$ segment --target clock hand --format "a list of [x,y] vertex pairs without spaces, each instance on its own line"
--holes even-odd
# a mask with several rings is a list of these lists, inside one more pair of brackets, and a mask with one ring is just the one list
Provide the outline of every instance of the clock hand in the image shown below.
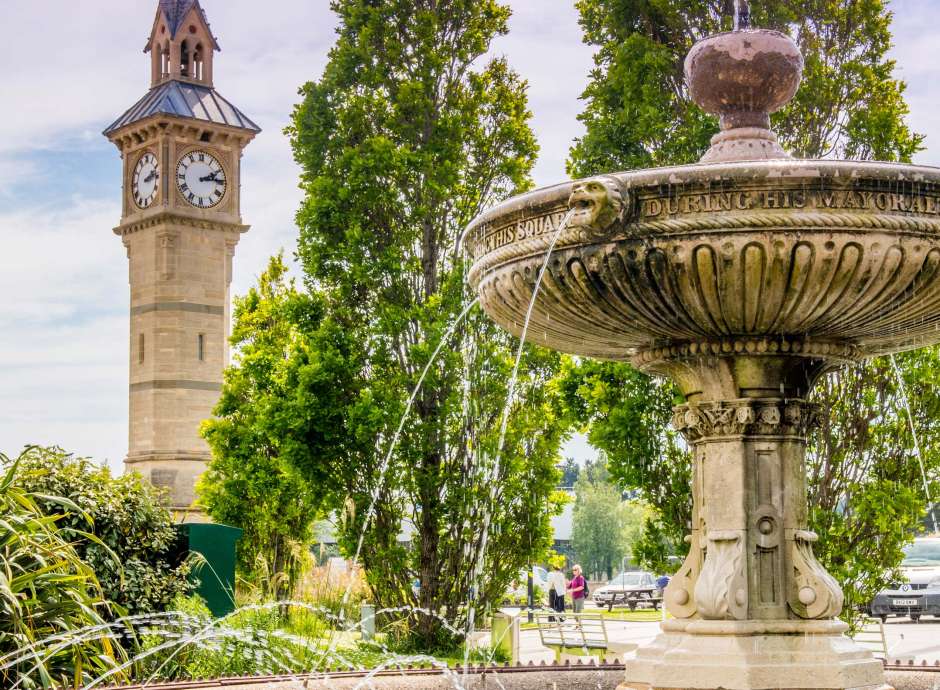
[[154,169],[144,180],[145,183],[148,183],[156,179],[157,179],[158,175],[156,171]]
[[209,175],[199,178],[201,182],[213,182],[220,181],[215,177],[220,173],[214,172]]

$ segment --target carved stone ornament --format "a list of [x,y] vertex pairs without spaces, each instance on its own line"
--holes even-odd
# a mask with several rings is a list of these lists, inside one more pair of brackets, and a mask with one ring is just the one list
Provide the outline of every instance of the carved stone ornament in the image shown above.
[[797,530],[794,535],[792,550],[793,576],[790,581],[790,590],[788,596],[788,604],[795,614],[804,619],[823,619],[838,616],[842,609],[844,601],[844,595],[838,583],[823,567],[816,559],[811,545],[818,539],[816,533],[806,530]]
[[770,129],[770,114],[782,108],[793,98],[801,81],[804,62],[799,48],[789,36],[775,31],[753,30],[745,32],[733,32],[715,35],[698,42],[688,54],[685,64],[686,79],[692,99],[707,112],[719,115],[721,132],[712,139],[712,148],[702,157],[702,162],[789,158]]
[[768,399],[742,399],[738,400],[683,405],[675,408],[673,419],[673,426],[684,435],[690,443],[708,437],[718,436],[793,435],[804,437],[820,418],[817,407],[802,400]]
[[623,187],[619,179],[613,176],[600,176],[576,182],[568,199],[568,206],[572,213],[569,222],[569,227],[580,229],[583,240],[604,238],[623,221],[629,207],[630,195]]
[[710,530],[707,535],[708,544],[703,568],[695,585],[694,594],[698,613],[705,619],[732,620],[746,620],[748,607],[747,578],[744,568],[745,561],[743,534],[733,530]]
[[702,546],[699,542],[698,533],[694,532],[686,536],[685,541],[690,544],[689,552],[680,568],[670,580],[664,592],[664,599],[667,610],[676,618],[690,618],[696,614],[696,606],[694,594],[695,586],[702,569]]

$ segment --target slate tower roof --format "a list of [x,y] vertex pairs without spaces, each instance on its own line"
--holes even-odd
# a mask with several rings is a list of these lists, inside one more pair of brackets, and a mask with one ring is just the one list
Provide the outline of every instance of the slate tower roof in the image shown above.
[[107,135],[125,126],[158,114],[194,119],[259,132],[260,128],[242,112],[212,88],[193,83],[171,80],[154,87],[103,132]]

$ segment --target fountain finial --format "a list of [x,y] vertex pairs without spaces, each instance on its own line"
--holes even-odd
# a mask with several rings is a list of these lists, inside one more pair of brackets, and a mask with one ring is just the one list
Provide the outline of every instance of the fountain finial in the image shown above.
[[[803,57],[794,41],[786,34],[768,30],[739,30],[709,37],[694,45],[685,61],[685,74],[692,99],[707,112],[718,115],[722,131],[713,138],[712,145],[701,162],[718,162],[789,158],[770,129],[770,114],[783,108],[794,96],[802,79]],[[749,27],[750,13],[747,0],[735,0],[735,26],[743,28]]]

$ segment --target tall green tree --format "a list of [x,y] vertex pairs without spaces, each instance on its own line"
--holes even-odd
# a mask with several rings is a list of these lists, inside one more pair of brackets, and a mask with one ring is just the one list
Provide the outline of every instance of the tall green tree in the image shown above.
[[[550,543],[549,517],[559,504],[554,499],[558,450],[567,428],[551,383],[560,362],[556,354],[527,348],[503,447],[497,439],[516,342],[472,310],[427,372],[397,444],[391,451],[399,418],[433,351],[470,298],[465,279],[466,263],[457,242],[463,229],[479,211],[509,194],[526,189],[537,148],[528,120],[526,85],[502,58],[485,58],[495,37],[506,34],[509,8],[495,0],[334,0],[331,5],[339,18],[338,38],[321,79],[305,85],[289,131],[306,198],[296,218],[301,231],[298,251],[308,289],[323,293],[327,315],[362,348],[361,358],[350,365],[349,403],[344,410],[344,436],[324,443],[321,455],[294,464],[305,477],[328,471],[334,507],[342,508],[341,545],[349,556],[358,553],[380,606],[419,605],[461,623],[471,593],[478,608],[499,598],[520,567],[544,553]],[[413,630],[425,648],[436,643],[442,630],[436,618],[419,613]],[[314,343],[308,356],[321,356]]]
[[[304,350],[299,344],[305,337],[321,335],[322,307],[315,296],[303,295],[288,278],[282,255],[273,256],[257,284],[245,296],[234,301],[232,343],[237,349],[233,365],[226,370],[222,394],[211,419],[204,423],[202,431],[214,455],[198,486],[199,502],[214,520],[243,529],[238,545],[238,565],[242,576],[262,589],[264,594],[279,599],[289,598],[307,560],[314,522],[322,513],[325,491],[298,474],[289,458],[315,450],[306,437],[323,429],[295,426],[298,411],[309,421],[307,394],[323,392],[310,386],[301,389],[296,385],[297,355]],[[316,423],[333,419],[321,414],[314,418]]]
[[586,575],[590,578],[612,575],[614,568],[619,566],[624,555],[624,528],[621,517],[621,493],[616,487],[606,481],[591,482],[585,474],[579,478],[575,486],[576,497],[572,517],[572,548]]
[[[929,495],[936,497],[940,481],[940,389],[940,348],[931,348],[894,356],[905,383],[900,385],[890,358],[879,358],[825,377],[817,386],[813,397],[827,413],[819,430],[811,436],[807,459],[811,527],[822,536],[817,549],[820,559],[845,587],[847,614],[866,604],[892,577],[886,571],[898,565],[903,557],[902,546],[921,529],[926,506],[924,474],[935,480],[927,482]],[[911,417],[907,416],[906,402],[910,403]]]
[[625,500],[621,490],[612,482],[603,455],[598,462],[590,463],[579,477],[575,485],[576,500],[573,510],[572,545],[576,559],[580,562],[586,574],[593,577],[612,576],[620,567],[625,557],[636,563],[635,550],[649,515],[649,508],[640,500]]
[[558,466],[561,476],[559,487],[573,487],[579,477],[580,471],[580,467],[575,459],[571,457],[566,457],[564,462]]
[[[578,177],[616,170],[696,162],[706,149],[718,123],[689,100],[683,77],[683,60],[694,42],[713,32],[730,29],[730,3],[701,0],[578,0],[585,41],[597,49],[581,119],[587,130],[571,149],[568,172]],[[919,468],[886,360],[876,360],[823,381],[814,396],[841,421],[810,439],[811,526],[821,534],[820,558],[847,585],[849,602],[862,601],[882,584],[885,572],[900,562],[900,547],[909,537],[926,498],[909,480]],[[891,15],[884,0],[842,0],[796,3],[768,0],[753,4],[753,24],[787,31],[797,40],[806,60],[803,86],[792,103],[772,119],[781,142],[798,157],[841,157],[909,161],[924,139],[906,125],[905,84],[894,76],[894,62],[889,59]],[[666,568],[668,553],[685,553],[682,537],[690,519],[689,483],[690,459],[681,441],[668,430],[669,405],[682,400],[671,383],[642,376],[627,365],[583,361],[569,369],[564,389],[575,418],[586,427],[592,444],[608,451],[611,474],[625,486],[639,488],[659,515],[649,523],[639,550],[650,567]],[[932,393],[912,383],[935,364],[936,352],[928,351],[899,357],[915,410],[932,410]],[[923,444],[931,427],[921,415],[915,424]],[[923,448],[928,470],[939,465],[935,449]]]

